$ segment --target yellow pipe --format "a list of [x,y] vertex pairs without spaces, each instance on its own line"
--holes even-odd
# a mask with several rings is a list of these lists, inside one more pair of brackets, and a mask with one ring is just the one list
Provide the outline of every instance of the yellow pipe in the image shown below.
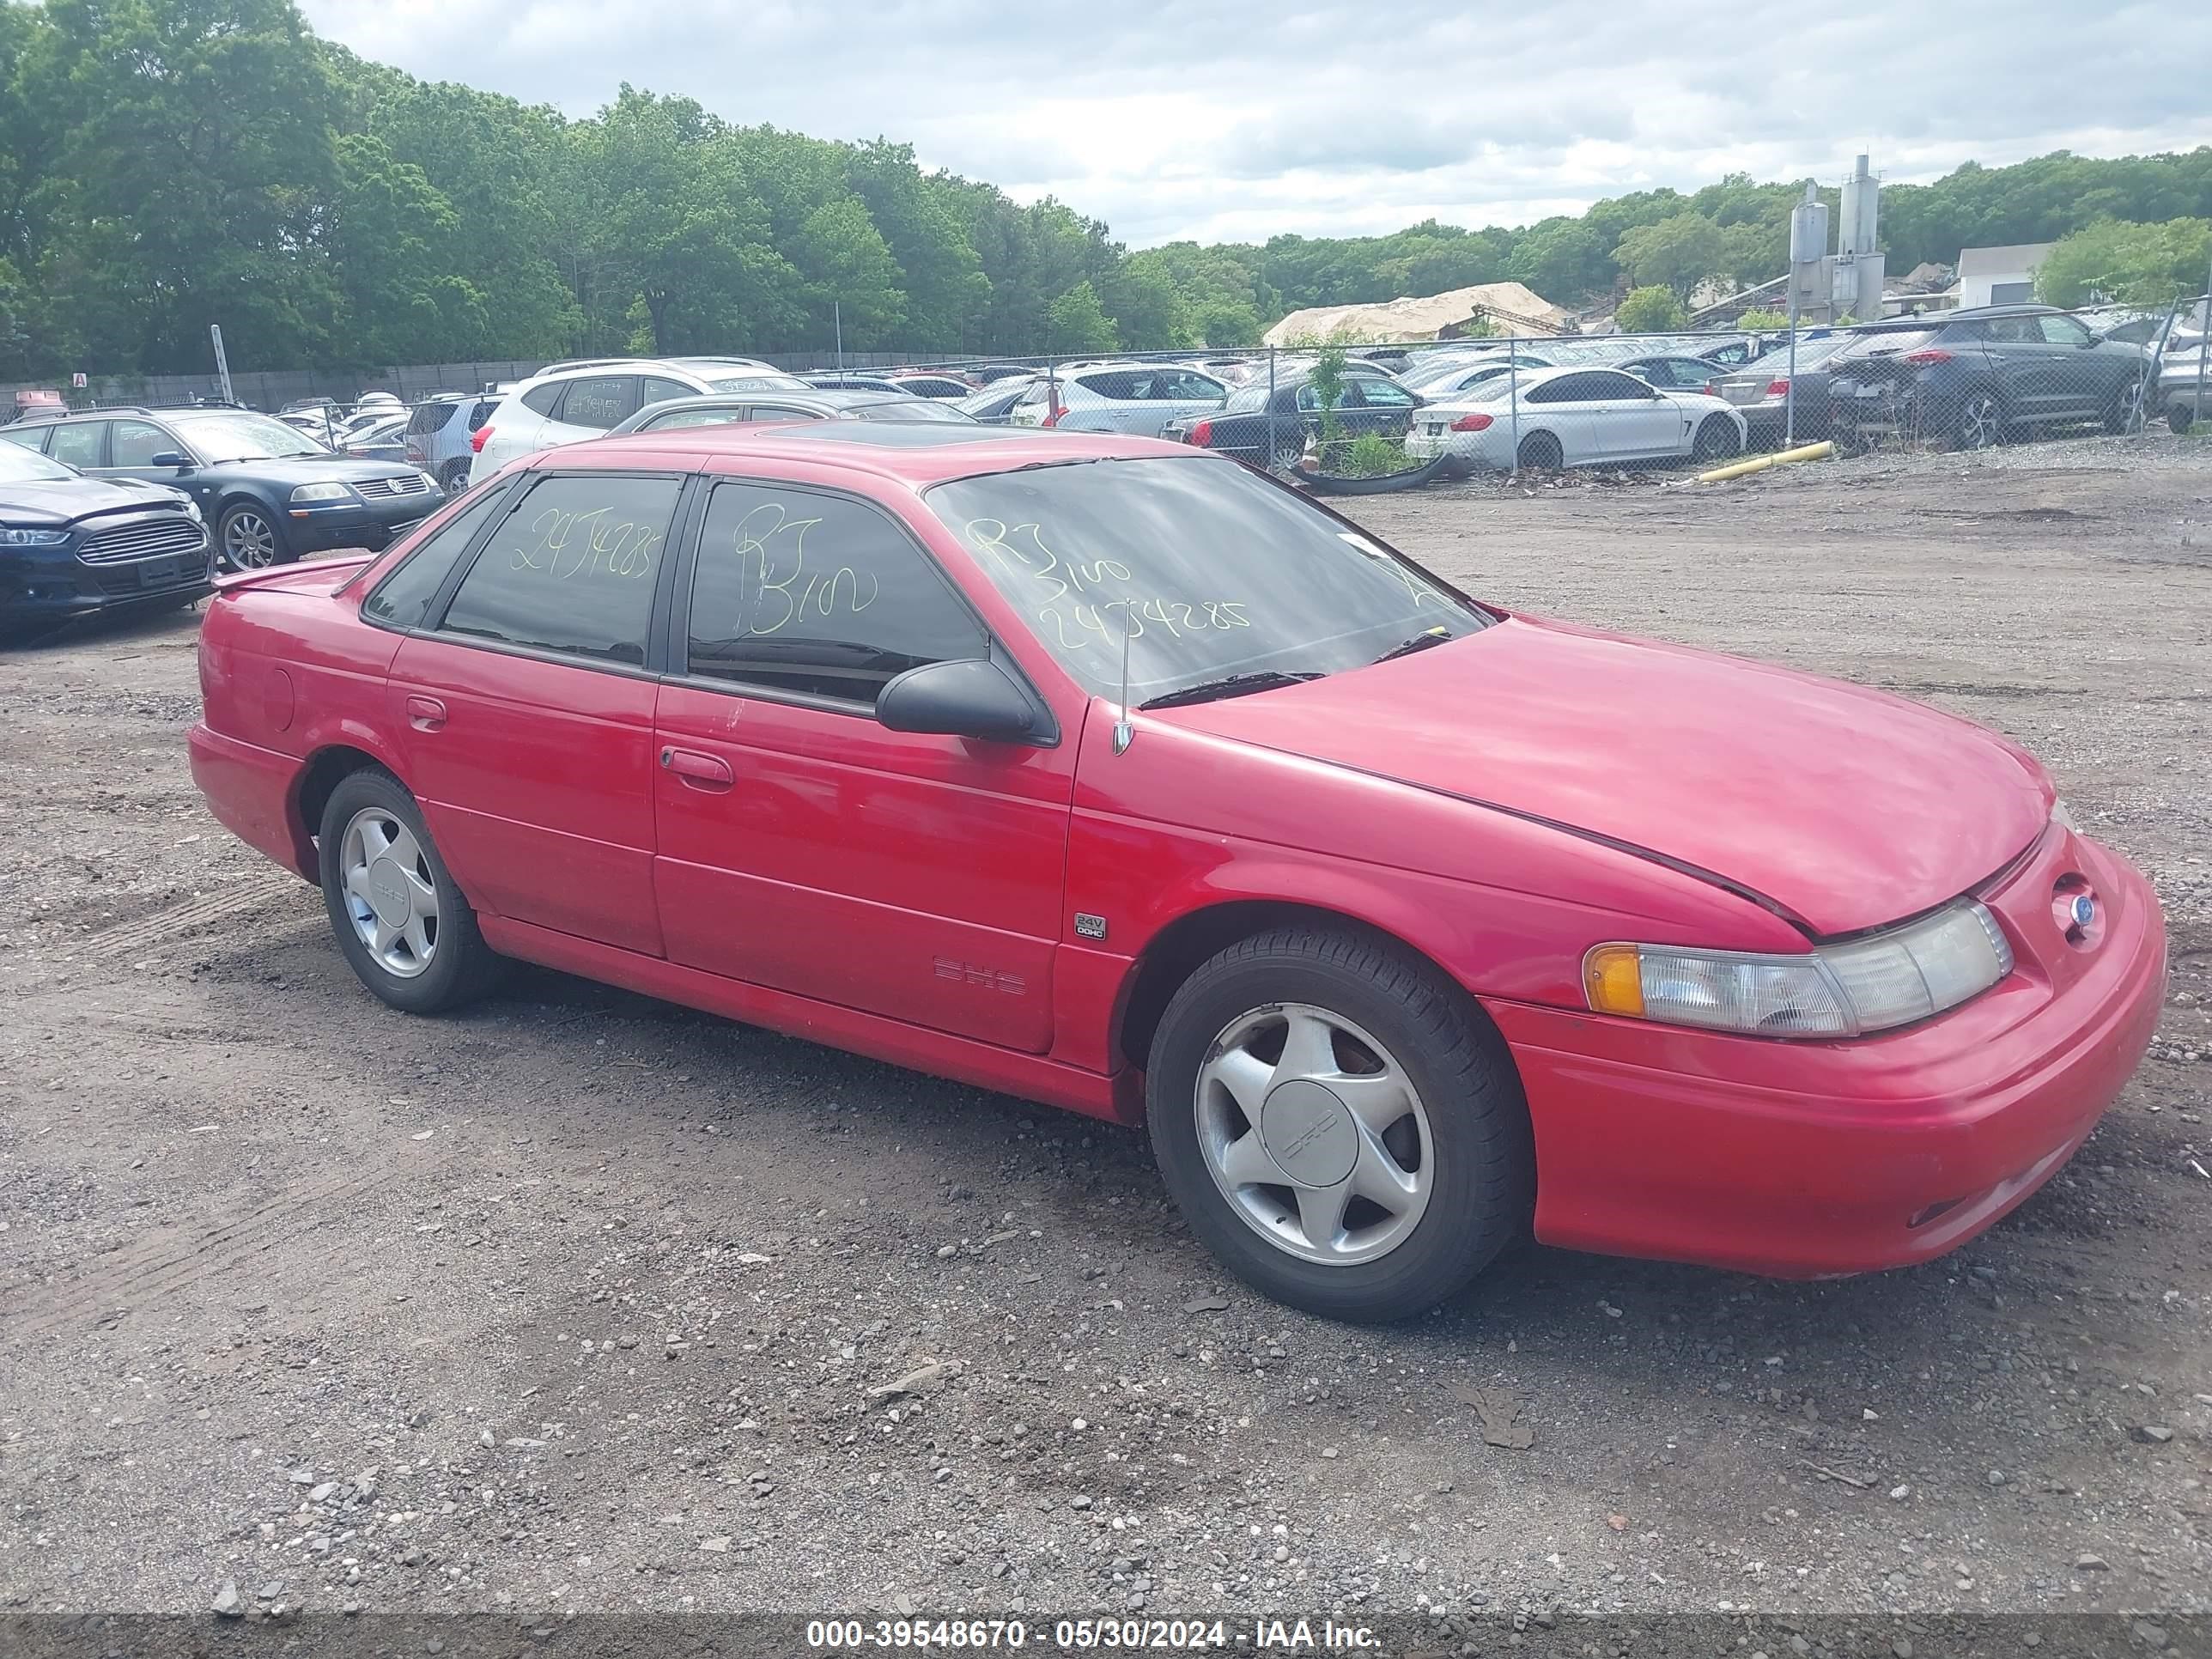
[[1833,453],[1833,442],[1824,441],[1714,469],[1697,475],[1697,482],[1722,482],[1753,473],[1779,464],[1826,459]]

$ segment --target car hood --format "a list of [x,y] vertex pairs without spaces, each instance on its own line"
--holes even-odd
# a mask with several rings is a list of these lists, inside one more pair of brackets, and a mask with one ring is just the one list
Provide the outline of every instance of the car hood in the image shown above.
[[391,461],[358,459],[335,453],[323,455],[216,464],[215,470],[231,468],[273,483],[299,483],[331,481],[349,483],[390,477],[397,471],[410,471]]
[[14,483],[0,485],[0,521],[21,527],[66,525],[93,515],[179,506],[184,499],[178,491],[161,486],[131,481],[79,477],[63,480]]
[[1992,731],[1900,698],[1765,664],[1516,617],[1446,646],[1297,686],[1174,710],[1176,723],[1443,793],[1623,846],[1747,894],[1819,937],[1853,933],[1918,914],[1972,889],[2029,845],[2049,819],[2054,792],[2035,759]]

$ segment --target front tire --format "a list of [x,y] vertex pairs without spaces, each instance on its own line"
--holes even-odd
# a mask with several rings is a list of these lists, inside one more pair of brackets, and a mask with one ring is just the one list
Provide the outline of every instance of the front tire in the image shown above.
[[439,481],[447,499],[459,495],[467,489],[470,483],[470,462],[457,460],[447,463],[439,472]]
[[239,502],[224,510],[217,520],[216,542],[222,561],[234,572],[260,569],[290,562],[297,556],[289,547],[273,514],[258,502]]
[[495,987],[506,964],[483,940],[472,910],[444,866],[412,795],[388,771],[367,768],[347,775],[333,790],[323,814],[319,842],[321,883],[333,932],[348,962],[366,988],[394,1008],[417,1014],[439,1013],[473,1000]]
[[1428,964],[1388,941],[1346,928],[1291,927],[1240,940],[1200,966],[1175,994],[1155,1034],[1147,1063],[1147,1121],[1164,1180],[1195,1233],[1228,1269],[1274,1300],[1321,1316],[1364,1322],[1390,1322],[1423,1312],[1462,1288],[1529,1224],[1534,1171],[1525,1099],[1504,1043],[1465,994]]
[[1698,427],[1694,436],[1692,454],[1692,460],[1706,465],[1731,459],[1741,453],[1743,447],[1741,436],[1734,422],[1723,416],[1715,415],[1707,417]]
[[2115,392],[2114,400],[2105,414],[2104,425],[2110,434],[2125,434],[2141,431],[2148,421],[2147,404],[2150,384],[2148,374],[2138,374],[2129,380]]

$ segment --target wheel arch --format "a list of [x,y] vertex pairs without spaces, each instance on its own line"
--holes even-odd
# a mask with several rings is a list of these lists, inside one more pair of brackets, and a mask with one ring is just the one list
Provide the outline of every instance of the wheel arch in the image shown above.
[[1240,939],[1281,927],[1301,925],[1340,927],[1379,939],[1412,956],[1457,990],[1484,1024],[1490,1023],[1477,998],[1434,955],[1401,931],[1343,908],[1310,900],[1246,896],[1219,899],[1184,912],[1152,934],[1127,974],[1115,1006],[1109,1052],[1112,1059],[1140,1071],[1147,1063],[1153,1035],[1176,989],[1206,960]]
[[364,734],[350,732],[337,734],[310,750],[304,758],[293,784],[288,815],[301,873],[319,884],[321,878],[315,843],[322,817],[332,793],[345,777],[359,770],[373,769],[398,775],[389,758],[364,745]]

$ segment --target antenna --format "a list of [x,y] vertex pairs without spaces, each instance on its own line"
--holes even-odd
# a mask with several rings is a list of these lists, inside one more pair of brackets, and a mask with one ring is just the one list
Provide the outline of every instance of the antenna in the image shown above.
[[1133,741],[1133,729],[1129,718],[1128,693],[1129,674],[1129,644],[1132,632],[1130,606],[1133,601],[1126,599],[1120,604],[1124,611],[1123,644],[1118,714],[1112,732],[1112,751],[1116,757],[1127,751]]

